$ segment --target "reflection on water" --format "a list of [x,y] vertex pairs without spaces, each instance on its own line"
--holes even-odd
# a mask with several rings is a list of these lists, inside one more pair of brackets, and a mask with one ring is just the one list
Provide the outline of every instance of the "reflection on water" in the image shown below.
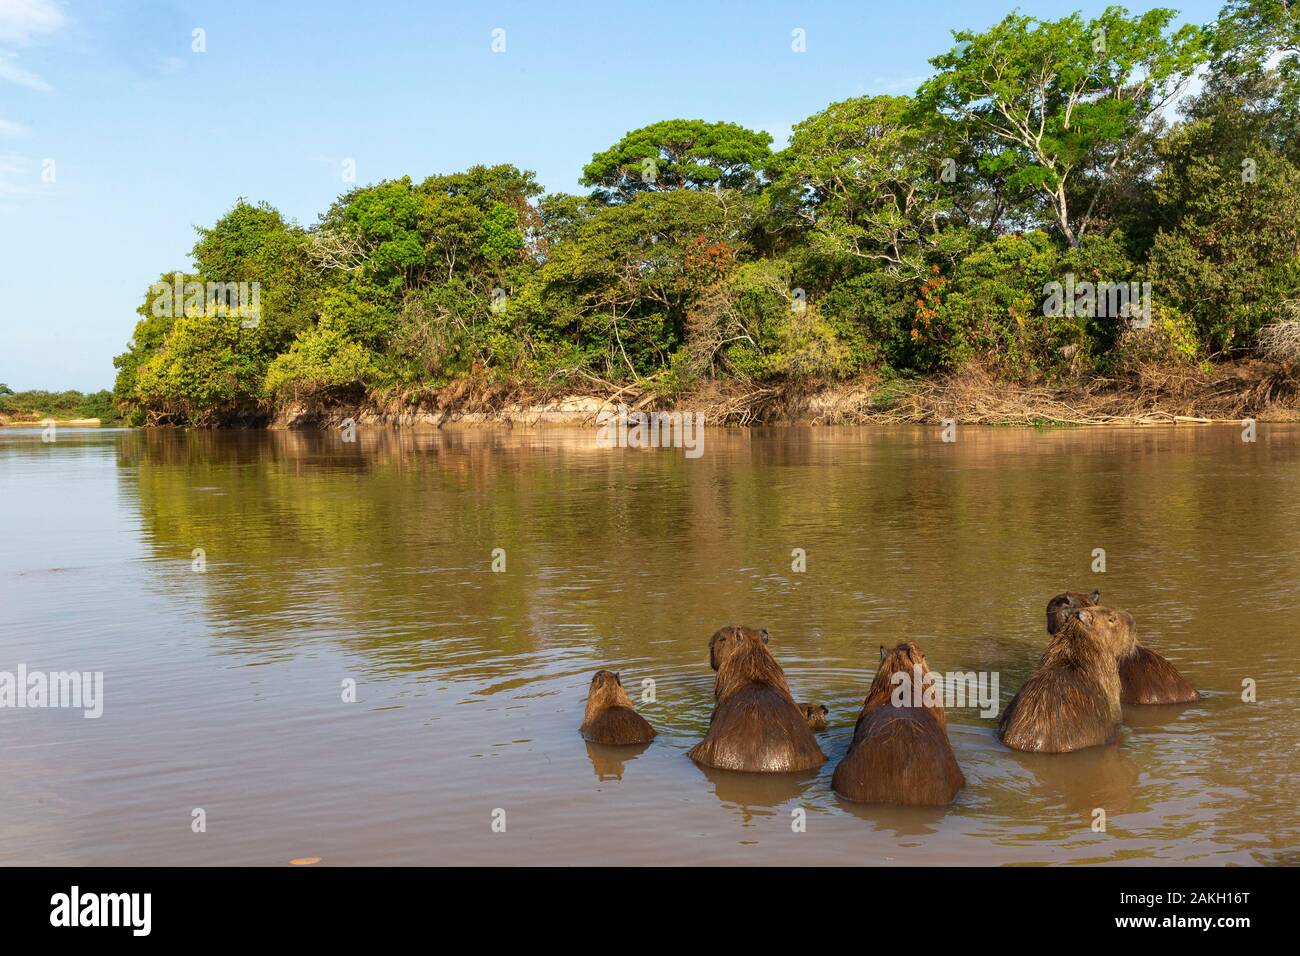
[[645,751],[651,744],[638,744],[618,746],[599,744],[584,741],[596,778],[601,781],[614,780],[622,780],[624,772],[625,765]]
[[756,817],[776,816],[775,810],[786,805],[799,806],[801,797],[809,792],[810,786],[818,777],[816,770],[777,774],[751,774],[708,767],[698,766],[699,771],[711,786],[712,792],[721,803],[739,814],[741,822],[748,825],[754,823]]
[[[1300,581],[1300,428],[1272,425],[1247,445],[1236,428],[1066,430],[966,429],[950,444],[933,429],[798,428],[708,432],[704,455],[597,448],[593,431],[361,431],[353,444],[329,433],[69,431],[44,444],[37,429],[0,431],[6,533],[0,543],[0,668],[103,670],[106,708],[98,721],[67,710],[0,710],[0,863],[275,863],[316,855],[331,863],[792,863],[1277,862],[1296,847],[1297,643],[1291,605]],[[1095,588],[1137,617],[1140,638],[1171,658],[1207,696],[1181,708],[1129,708],[1119,744],[1066,756],[1012,754],[973,708],[949,713],[950,733],[968,785],[946,811],[852,805],[830,792],[830,772],[845,751],[880,645],[915,639],[938,671],[998,671],[1004,703],[1030,672],[1044,643],[1042,604],[1062,588]],[[761,777],[697,768],[684,754],[706,731],[713,700],[705,642],[719,624],[767,626],[796,698],[827,704],[832,726],[817,739],[830,760],[811,774]],[[612,667],[660,735],[644,749],[585,745],[577,731],[592,671]],[[1093,549],[1106,549],[1106,574],[1090,573]],[[791,832],[791,810],[807,810],[807,832]],[[1258,683],[1258,703],[1240,701],[1245,678]],[[791,571],[793,548],[806,550],[807,572]],[[207,833],[191,831],[193,809],[205,809]],[[1107,811],[1107,832],[1090,829],[1096,808]],[[507,811],[506,833],[490,829],[496,808]],[[496,548],[505,550],[506,572],[491,571]]]

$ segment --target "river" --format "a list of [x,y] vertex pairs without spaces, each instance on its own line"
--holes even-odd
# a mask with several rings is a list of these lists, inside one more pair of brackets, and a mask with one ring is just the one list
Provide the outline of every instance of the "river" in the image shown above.
[[[140,430],[0,429],[0,670],[102,672],[101,717],[74,708],[0,707],[0,864],[278,864],[317,856],[325,864],[800,864],[1299,863],[1297,813],[1300,550],[1300,426],[1262,424],[1253,443],[1235,427],[1064,429],[960,428],[950,443],[933,427],[708,429],[703,452],[598,447],[593,429],[359,430],[353,443],[336,433]],[[1169,657],[1205,696],[1189,706],[1128,708],[1120,742],[1064,756],[1007,751],[976,707],[949,710],[950,736],[968,785],[944,811],[852,805],[830,791],[831,770],[845,751],[881,645],[916,640],[936,670],[998,674],[1003,705],[1030,672],[1045,642],[1044,603],[1062,589],[1092,590],[1137,618],[1139,639]],[[832,726],[818,737],[830,760],[816,773],[748,776],[700,769],[684,755],[706,730],[712,704],[707,638],[728,622],[765,627],[797,698],[827,704]],[[631,753],[586,745],[577,732],[591,673],[614,668],[660,736]]]

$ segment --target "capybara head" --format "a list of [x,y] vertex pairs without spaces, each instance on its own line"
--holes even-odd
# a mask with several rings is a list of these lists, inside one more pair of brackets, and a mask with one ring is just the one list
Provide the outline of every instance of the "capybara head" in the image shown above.
[[1110,652],[1117,660],[1127,657],[1137,648],[1135,619],[1129,613],[1119,609],[1096,604],[1076,609],[1072,613],[1073,620],[1090,638]]
[[828,719],[829,711],[825,705],[817,704],[804,704],[801,709],[810,728],[814,730],[823,730],[827,728],[829,723]]
[[590,684],[588,700],[588,706],[610,706],[628,703],[628,698],[621,684],[620,674],[606,670],[600,670],[595,673]]
[[909,680],[914,679],[917,669],[922,677],[930,671],[929,666],[924,654],[916,644],[906,640],[890,650],[881,645],[879,667],[867,696],[868,706],[881,698],[888,700],[894,687],[893,675],[900,672],[906,673]]
[[1100,600],[1100,590],[1093,590],[1089,595],[1081,592],[1064,592],[1055,596],[1048,602],[1046,612],[1048,635],[1054,634],[1069,616],[1071,612],[1079,608],[1096,605]]
[[758,642],[765,645],[770,641],[767,629],[754,629],[737,625],[722,627],[711,636],[709,643],[709,657],[711,669],[717,671],[723,663],[745,647],[748,642]]

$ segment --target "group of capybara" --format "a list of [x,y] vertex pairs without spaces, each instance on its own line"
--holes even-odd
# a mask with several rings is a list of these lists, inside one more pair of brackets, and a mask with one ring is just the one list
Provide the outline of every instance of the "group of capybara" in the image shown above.
[[[1200,695],[1165,658],[1137,643],[1134,618],[1125,611],[1100,604],[1100,593],[1063,592],[1047,604],[1048,643],[1035,670],[998,717],[998,738],[1012,750],[1061,753],[1112,742],[1119,736],[1123,704],[1167,704],[1194,701]],[[849,749],[834,771],[831,786],[842,797],[855,802],[939,806],[949,803],[966,783],[947,735],[945,709],[928,695],[912,699],[894,692],[901,679],[930,674],[929,664],[917,644],[905,641],[891,650],[881,649],[881,660],[858,717]],[[819,767],[826,759],[813,734],[828,727],[828,708],[818,704],[796,704],[780,666],[768,647],[768,631],[729,625],[718,630],[709,640],[709,662],[715,672],[714,709],[706,735],[687,755],[703,766],[743,772],[795,772]],[[656,732],[635,709],[616,673],[602,669],[593,676],[580,732],[588,742],[611,745],[646,744]]]

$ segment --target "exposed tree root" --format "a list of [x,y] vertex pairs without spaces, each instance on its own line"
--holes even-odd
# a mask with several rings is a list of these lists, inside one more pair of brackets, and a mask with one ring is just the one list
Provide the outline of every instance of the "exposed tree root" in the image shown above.
[[1204,424],[1252,419],[1271,421],[1300,421],[1299,396],[1288,366],[1250,360],[1198,369],[1141,368],[1125,378],[1096,377],[1063,383],[1017,384],[1000,381],[978,367],[927,379],[865,378],[849,382],[761,384],[730,380],[707,380],[689,394],[671,397],[658,393],[649,382],[622,384],[587,376],[575,387],[575,376],[551,386],[526,385],[477,376],[434,390],[371,397],[358,405],[302,406],[282,410],[276,423],[293,427],[316,427],[354,416],[358,421],[391,424],[588,424],[601,413],[622,405],[633,411],[703,412],[708,424],[737,426],[790,423],[831,424],[935,424],[949,418],[964,424],[1074,426]]

